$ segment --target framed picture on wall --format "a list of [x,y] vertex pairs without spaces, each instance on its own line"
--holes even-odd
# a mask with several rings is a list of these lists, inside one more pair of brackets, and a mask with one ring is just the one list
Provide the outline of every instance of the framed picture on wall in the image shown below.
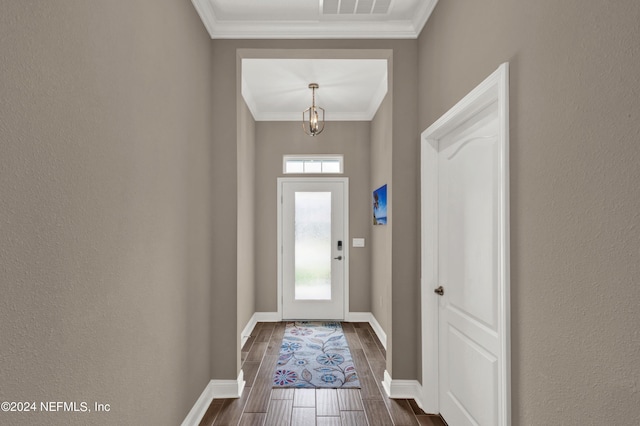
[[373,191],[373,225],[387,225],[387,186],[386,184]]

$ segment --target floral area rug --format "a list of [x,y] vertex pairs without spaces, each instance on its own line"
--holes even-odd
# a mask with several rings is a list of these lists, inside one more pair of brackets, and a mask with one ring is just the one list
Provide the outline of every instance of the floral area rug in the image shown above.
[[301,321],[287,323],[278,361],[274,374],[273,387],[280,388],[361,388],[353,361],[340,322],[311,322]]

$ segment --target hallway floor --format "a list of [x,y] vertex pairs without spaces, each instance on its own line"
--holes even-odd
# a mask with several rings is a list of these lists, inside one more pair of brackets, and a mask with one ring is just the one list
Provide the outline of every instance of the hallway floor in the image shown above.
[[327,426],[366,426],[404,426],[413,425],[446,426],[445,422],[437,415],[427,415],[419,409],[413,400],[387,398],[381,385],[386,364],[386,352],[368,323],[342,323],[361,383],[361,389],[272,389],[271,382],[286,323],[258,323],[242,350],[243,371],[246,385],[240,399],[214,399],[199,426],[223,425],[260,426],[304,426],[308,425]]

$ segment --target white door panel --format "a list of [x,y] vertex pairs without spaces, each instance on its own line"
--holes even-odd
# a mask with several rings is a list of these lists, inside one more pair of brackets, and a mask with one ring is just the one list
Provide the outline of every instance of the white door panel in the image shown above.
[[497,362],[500,346],[497,330],[498,311],[497,307],[499,255],[499,197],[500,191],[497,166],[500,162],[497,109],[493,104],[451,132],[441,140],[438,156],[438,204],[439,266],[440,283],[444,288],[444,293],[439,302],[440,372],[441,414],[451,425],[495,425],[498,411],[498,377]]
[[333,179],[283,179],[279,181],[282,207],[280,230],[281,234],[282,290],[282,307],[283,319],[344,319],[345,303],[345,282],[347,254],[346,233],[346,181]]

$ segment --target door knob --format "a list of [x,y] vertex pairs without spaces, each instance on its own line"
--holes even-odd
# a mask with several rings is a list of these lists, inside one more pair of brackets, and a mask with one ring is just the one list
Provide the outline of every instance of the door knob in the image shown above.
[[342,256],[338,256],[338,257],[333,258],[336,260],[341,260],[344,258]]
[[434,293],[435,293],[441,296],[444,294],[444,288],[441,286],[437,287],[439,288],[434,289]]

